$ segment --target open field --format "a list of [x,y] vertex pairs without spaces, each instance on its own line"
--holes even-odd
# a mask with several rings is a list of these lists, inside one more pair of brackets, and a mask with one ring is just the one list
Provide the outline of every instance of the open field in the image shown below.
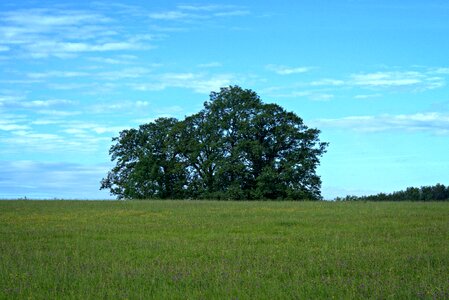
[[110,298],[224,298],[228,299],[331,298],[410,298],[449,299],[449,203],[392,203],[260,202],[134,201],[0,201],[0,299],[29,298],[72,298],[87,299]]

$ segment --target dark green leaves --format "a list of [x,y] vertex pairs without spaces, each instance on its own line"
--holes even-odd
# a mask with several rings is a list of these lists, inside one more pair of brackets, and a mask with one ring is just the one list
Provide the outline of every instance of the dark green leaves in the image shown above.
[[103,181],[101,188],[109,188],[111,192],[121,198],[191,198],[214,199],[269,199],[316,200],[321,198],[320,191],[321,182],[315,171],[321,156],[325,151],[327,144],[319,141],[319,130],[307,128],[300,117],[275,104],[264,104],[255,92],[232,86],[210,94],[210,101],[204,103],[204,109],[182,121],[163,118],[135,129],[121,131],[120,136],[113,139],[116,143],[110,149],[111,159],[118,162]]

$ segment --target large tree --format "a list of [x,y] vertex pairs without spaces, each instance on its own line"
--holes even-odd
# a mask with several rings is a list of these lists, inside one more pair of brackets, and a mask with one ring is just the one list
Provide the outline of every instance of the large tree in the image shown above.
[[325,151],[327,144],[319,141],[319,130],[308,128],[295,113],[286,111],[277,104],[264,104],[254,91],[243,89],[237,86],[230,86],[217,92],[213,92],[201,111],[180,121],[173,119],[159,119],[154,122],[140,126],[139,130],[125,130],[112,140],[117,143],[111,147],[110,153],[113,161],[117,161],[116,165],[102,182],[101,188],[107,188],[120,198],[197,198],[220,199],[271,199],[314,200],[321,199],[320,189],[321,181],[316,171],[320,158]]

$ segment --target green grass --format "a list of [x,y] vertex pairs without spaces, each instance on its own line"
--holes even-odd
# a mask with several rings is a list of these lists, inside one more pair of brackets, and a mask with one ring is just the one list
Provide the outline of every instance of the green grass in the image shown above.
[[265,202],[161,201],[0,201],[0,299],[31,298],[45,299],[64,298],[89,299],[110,298],[229,299],[338,298],[402,298],[449,299],[449,203],[387,203]]

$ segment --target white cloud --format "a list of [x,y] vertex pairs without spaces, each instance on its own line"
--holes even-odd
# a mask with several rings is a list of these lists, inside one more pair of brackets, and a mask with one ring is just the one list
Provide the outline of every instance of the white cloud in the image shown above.
[[147,48],[140,44],[127,41],[119,42],[112,42],[97,44],[81,42],[62,42],[50,40],[44,40],[40,41],[37,41],[33,43],[26,46],[27,50],[31,53],[32,57],[37,58],[45,58],[50,56],[54,56],[62,58],[74,57],[74,55],[84,52],[103,52],[108,51],[131,50],[138,50]]
[[61,140],[61,137],[55,134],[47,133],[35,133],[30,131],[22,130],[17,130],[19,131],[15,131],[12,133],[18,137],[25,137],[28,139],[40,139],[49,141],[50,140]]
[[417,72],[379,72],[375,73],[361,74],[356,74],[351,76],[354,84],[356,85],[369,86],[394,86],[415,85],[421,82],[421,75]]
[[119,100],[121,101],[107,102],[103,102],[97,103],[87,107],[86,112],[95,114],[116,113],[118,112],[122,113],[126,113],[132,115],[139,114],[144,112],[147,113],[147,108],[151,108],[151,102],[146,100]]
[[32,199],[52,199],[56,197],[59,199],[63,198],[70,199],[109,199],[108,193],[104,191],[98,192],[100,179],[106,175],[111,166],[107,163],[97,164],[79,164],[63,162],[48,162],[25,160],[17,160],[15,161],[0,161],[0,198],[16,199],[26,197]]
[[24,99],[24,97],[22,96],[21,96],[4,95],[0,96],[0,106],[1,106],[8,103],[15,103],[20,101]]
[[15,114],[0,114],[0,131],[5,131],[10,132],[18,130],[25,130],[29,129],[29,127],[26,123],[26,121],[23,116]]
[[79,111],[72,111],[54,110],[39,110],[35,113],[42,114],[57,117],[65,117],[77,115],[81,114],[81,112]]
[[438,68],[432,71],[433,73],[438,74],[449,74],[449,68],[447,67],[442,67]]
[[354,116],[332,119],[319,119],[312,122],[313,126],[317,126],[319,128],[338,128],[362,132],[378,132],[390,130],[421,131],[430,132],[434,134],[449,134],[449,114],[445,114],[436,112],[428,112],[424,113],[392,115],[387,114],[375,116]]
[[[357,73],[351,74],[344,79],[326,78],[316,80],[309,82],[299,83],[289,88],[300,87],[314,87],[337,88],[360,88],[372,90],[386,90],[403,91],[422,92],[428,90],[444,87],[446,83],[444,75],[448,69],[444,68],[437,68],[430,70],[429,69],[418,71],[382,71],[366,73]],[[268,65],[266,68],[281,75],[294,74],[295,71],[302,72],[306,72],[312,69],[307,67],[301,68],[292,68],[274,65]],[[361,99],[368,98],[380,95],[380,93],[368,94],[361,94],[354,98]]]
[[425,73],[414,71],[405,71],[401,72],[396,71],[392,72],[378,72],[372,73],[352,74],[349,83],[353,85],[371,88],[410,88],[417,91],[427,90],[442,87],[445,83],[443,78],[429,75]]
[[166,11],[168,12],[153,13],[149,15],[150,18],[158,20],[176,20],[190,18],[195,17],[195,18],[199,17],[198,15],[194,15],[192,14],[186,13],[179,11]]
[[0,80],[0,83],[9,84],[27,84],[40,83],[41,81],[42,80],[32,79],[10,79],[8,80]]
[[[117,134],[124,127],[120,126],[111,126],[107,124],[94,124],[78,121],[74,121],[65,119],[51,119],[28,121],[25,125],[18,123],[11,123],[0,122],[0,129],[7,130],[6,134],[0,136],[0,145],[1,143],[0,153],[17,153],[18,149],[25,155],[29,153],[42,153],[44,157],[50,153],[59,153],[62,155],[73,153],[85,152],[94,155],[101,149],[107,152],[107,148],[110,143],[110,138],[111,134]],[[57,117],[62,117],[58,112]],[[52,125],[51,128],[45,125]],[[55,117],[55,115],[50,116]]]
[[10,50],[10,47],[6,46],[0,45],[0,52],[5,52]]
[[301,73],[305,73],[310,71],[312,69],[309,67],[290,67],[278,65],[273,65],[271,64],[266,66],[267,69],[276,73],[280,75],[288,75]]
[[228,75],[216,75],[208,76],[188,73],[186,74],[165,74],[162,81],[166,83],[170,86],[192,89],[196,92],[201,93],[210,93],[210,91],[218,90],[219,88],[224,87],[230,85],[232,80],[232,76]]
[[313,81],[309,84],[312,86],[342,86],[346,84],[345,81],[341,80],[333,79],[324,78],[326,79],[316,80],[318,81]]
[[109,133],[117,134],[124,129],[122,126],[118,126],[106,127],[97,126],[92,128],[93,131],[98,134]]
[[198,93],[209,93],[222,87],[229,86],[233,82],[234,76],[229,74],[218,74],[214,75],[199,73],[166,73],[164,74],[156,75],[155,80],[151,83],[133,84],[129,85],[136,90],[145,91],[152,91],[163,90],[170,87],[190,89]]
[[226,17],[241,16],[245,16],[250,14],[250,11],[246,10],[232,10],[234,11],[218,12],[213,14],[214,16],[219,17]]
[[33,121],[30,122],[31,125],[55,125],[63,123],[65,121],[54,119],[51,120],[46,118],[47,119],[37,119]]
[[6,124],[2,122],[0,122],[0,130],[5,131],[10,131],[25,130],[29,128],[30,127],[26,125],[10,124]]
[[78,137],[85,137],[87,134],[86,130],[78,128],[67,128],[60,131],[64,133],[65,133]]
[[237,17],[249,15],[251,12],[241,7],[230,5],[178,5],[176,10],[172,10],[168,11],[151,13],[149,16],[151,19],[169,21],[191,21],[196,20],[217,18],[226,17]]
[[22,107],[31,108],[38,108],[55,106],[60,105],[70,105],[75,103],[74,101],[61,99],[53,99],[49,100],[35,100],[31,101],[23,102],[20,103]]
[[[442,68],[429,69],[422,66],[420,71],[391,71],[351,74],[342,79],[332,78],[325,78],[309,81],[302,81],[296,82],[282,86],[274,86],[263,89],[263,92],[268,94],[272,97],[293,98],[306,97],[312,100],[321,101],[327,101],[344,92],[352,91],[356,92],[354,99],[362,99],[379,98],[388,92],[422,92],[443,87],[446,83],[446,79],[443,75],[446,69]],[[289,74],[296,68],[275,65],[267,65],[266,68],[281,74]]]
[[90,33],[91,37],[103,35],[103,32],[107,31],[107,27],[98,25],[109,23],[109,19],[101,15],[82,11],[46,9],[31,9],[27,10],[18,10],[1,13],[3,26],[0,25],[0,37],[5,44],[25,45],[40,41],[45,40],[51,35],[59,39],[66,37],[73,37],[73,33],[83,33],[76,35],[81,38],[85,38],[88,30]]
[[317,92],[319,93],[313,93],[310,95],[309,96],[312,100],[319,101],[328,101],[334,98],[335,96],[332,94],[327,93],[323,93]]
[[209,62],[211,63],[206,63],[197,65],[198,68],[212,68],[221,67],[222,65],[222,63],[218,62]]
[[354,98],[357,99],[364,99],[377,98],[382,96],[382,94],[362,94],[358,95],[355,95]]
[[135,103],[137,107],[147,107],[151,104],[147,101],[136,101],[136,103]]
[[178,113],[184,111],[184,110],[181,106],[177,105],[172,105],[174,106],[164,107],[159,107],[154,110],[159,114],[165,114],[169,116],[171,116],[171,114]]
[[[89,122],[74,121],[70,121],[60,125],[64,128],[62,131],[67,133],[76,134],[85,134],[89,135],[89,137],[93,139],[97,137],[98,139],[98,135],[107,134],[117,134],[121,131],[131,126],[127,125],[114,125],[103,123],[104,124],[99,123]],[[96,134],[93,136],[89,134]]]
[[177,8],[182,10],[193,11],[213,11],[230,9],[234,9],[237,7],[233,5],[178,5]]
[[124,28],[116,25],[114,20],[101,14],[77,10],[49,9],[30,9],[5,12],[0,14],[0,38],[3,47],[9,47],[13,45],[19,50],[26,51],[27,57],[38,58],[56,57],[63,58],[76,57],[83,52],[99,52],[129,50],[138,50],[151,48],[144,42],[149,39],[147,34],[127,34]]
[[300,98],[304,97],[314,101],[328,101],[334,98],[336,96],[326,91],[316,90],[299,90],[293,89],[289,91],[281,91],[287,89],[283,87],[272,87],[268,88],[263,91],[271,96],[269,97],[282,98]]
[[116,65],[121,64],[130,64],[137,59],[137,57],[133,55],[118,55],[114,57],[93,57],[89,58],[89,60],[101,63]]
[[48,87],[55,90],[70,90],[81,89],[88,90],[88,88],[92,87],[92,84],[78,83],[50,83],[49,82]]
[[2,13],[4,21],[14,24],[25,26],[29,29],[38,29],[58,26],[75,25],[82,23],[94,23],[109,22],[110,19],[98,14],[79,11],[49,10],[50,9],[31,9],[27,10],[22,10],[11,12]]
[[88,111],[95,114],[100,114],[104,113],[115,112],[121,110],[129,109],[129,102],[125,102],[121,101],[120,102],[104,103],[98,103],[88,107]]
[[113,81],[118,80],[129,78],[139,78],[151,72],[153,70],[149,68],[137,67],[133,67],[135,68],[126,68],[121,70],[106,72],[99,73],[94,76],[96,76],[102,79],[107,80]]
[[90,74],[85,72],[65,71],[47,71],[49,72],[29,73],[28,72],[27,77],[34,79],[56,78],[60,77],[61,78],[67,78],[80,77],[87,76]]

